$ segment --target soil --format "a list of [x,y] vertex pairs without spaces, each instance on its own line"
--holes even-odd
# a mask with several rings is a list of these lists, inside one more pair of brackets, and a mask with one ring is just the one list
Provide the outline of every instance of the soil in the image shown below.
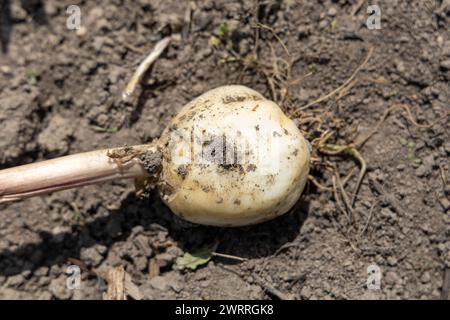
[[[193,225],[176,218],[153,191],[147,199],[135,195],[132,182],[120,181],[63,192],[0,206],[0,299],[101,299],[107,285],[100,275],[113,266],[123,266],[145,299],[440,299],[445,271],[450,269],[450,193],[449,182],[450,127],[448,119],[450,95],[450,1],[376,1],[381,10],[381,30],[367,29],[367,3],[347,0],[291,1],[242,1],[199,1],[193,2],[104,0],[101,4],[94,1],[1,1],[0,110],[0,169],[99,148],[147,143],[158,137],[172,116],[187,102],[207,90],[224,84],[244,84],[279,102],[290,113],[341,86],[363,62],[372,46],[375,50],[349,90],[310,107],[329,119],[325,125],[339,133],[334,143],[350,143],[342,128],[357,128],[357,138],[370,131],[389,107],[396,104],[406,104],[419,124],[437,122],[430,128],[414,126],[405,110],[393,110],[374,135],[359,150],[369,166],[354,206],[354,221],[349,222],[332,193],[309,184],[300,201],[290,213],[267,223],[245,228],[217,228]],[[121,93],[133,71],[159,39],[172,34],[181,34],[156,62],[131,99],[123,103]],[[209,263],[192,271],[179,271],[173,266],[177,256],[217,242],[216,252],[241,258],[213,257]],[[291,71],[292,79],[302,79],[289,87],[289,97],[275,96],[263,71],[274,72],[277,58],[294,61]],[[66,287],[68,265],[78,264],[82,271],[81,288],[73,291]],[[332,161],[343,178],[357,165],[349,157],[323,157],[323,161]],[[74,4],[81,8],[81,30],[68,30],[66,7]],[[331,177],[318,166],[311,173],[321,184],[330,186]],[[372,269],[382,275],[379,290],[366,283]],[[244,63],[256,53],[263,70]],[[356,186],[356,173],[345,188],[350,192]],[[283,93],[277,82],[274,91]]]

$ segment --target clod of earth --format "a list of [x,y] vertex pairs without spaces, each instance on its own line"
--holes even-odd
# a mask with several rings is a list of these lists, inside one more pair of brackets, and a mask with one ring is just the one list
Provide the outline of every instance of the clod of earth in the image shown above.
[[140,186],[157,185],[163,200],[176,215],[195,223],[220,226],[238,226],[254,224],[274,218],[287,212],[298,200],[304,188],[309,172],[310,154],[307,142],[292,120],[287,117],[275,103],[266,99],[256,91],[243,86],[233,85],[216,88],[207,92],[185,105],[168,126],[159,139],[151,144],[93,151],[8,169],[0,171],[0,203],[18,200],[50,192],[123,178],[133,178],[139,181]]

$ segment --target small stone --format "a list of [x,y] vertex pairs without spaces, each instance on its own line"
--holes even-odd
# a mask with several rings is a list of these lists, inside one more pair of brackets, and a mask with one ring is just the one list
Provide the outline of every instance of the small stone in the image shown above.
[[87,28],[84,26],[80,26],[79,30],[78,28],[76,32],[77,36],[81,37],[87,34]]
[[380,212],[381,215],[391,221],[396,221],[397,219],[397,214],[393,211],[390,209],[386,207],[387,208],[382,208]]
[[51,281],[50,277],[46,276],[42,276],[44,277],[40,277],[38,281],[39,286],[43,287],[45,287],[43,286],[48,287],[48,285],[49,285]]
[[181,283],[172,283],[170,286],[174,292],[179,293],[184,289],[184,285]]
[[61,268],[57,265],[53,265],[50,269],[49,273],[51,274],[49,275],[56,277],[54,276],[59,276],[61,273]]
[[87,18],[90,22],[94,22],[101,18],[104,14],[104,11],[102,7],[100,6],[96,6],[90,10]]
[[418,141],[415,145],[414,150],[417,151],[418,151],[424,148],[427,145],[422,141]]
[[445,213],[450,209],[450,202],[447,197],[443,197],[439,199],[439,203],[440,203]]
[[403,164],[400,164],[396,167],[398,171],[402,171],[407,167]]
[[40,267],[33,272],[34,275],[38,277],[46,276],[48,274],[49,268],[45,266],[41,266],[43,267]]
[[449,59],[442,61],[440,64],[441,69],[446,70],[450,70],[450,59]]
[[398,274],[392,271],[388,271],[390,272],[387,272],[384,278],[386,283],[386,284],[390,285],[394,285],[401,282],[401,278],[398,275]]
[[161,291],[167,291],[169,287],[169,286],[165,278],[161,276],[157,276],[153,278],[152,278],[149,282],[152,287]]
[[329,17],[330,16],[331,17],[335,17],[337,13],[337,12],[336,8],[332,7],[330,7],[327,13]]
[[422,283],[426,283],[430,282],[431,278],[430,274],[428,273],[430,272],[424,272],[420,279]]
[[176,257],[168,253],[162,253],[157,255],[156,254],[155,258],[159,266],[159,267],[163,268],[172,264],[173,264],[174,261]]
[[97,52],[101,52],[102,49],[104,45],[105,39],[102,37],[98,36],[93,39],[92,44],[93,49]]
[[446,251],[446,244],[444,243],[439,243],[437,246],[439,252],[442,253],[445,251]]
[[111,84],[115,84],[120,78],[121,74],[121,70],[117,68],[112,68],[108,73],[108,80],[109,80]]
[[20,274],[18,275],[12,276],[8,278],[8,286],[16,288],[23,284],[25,280],[24,276]]
[[391,256],[387,258],[387,263],[391,266],[396,266],[398,262],[398,261],[395,257]]
[[298,35],[298,39],[300,40],[306,38],[311,34],[311,30],[309,26],[301,26],[297,29]]
[[406,68],[403,61],[399,60],[397,60],[396,63],[396,70],[401,74],[403,74],[405,72]]
[[71,227],[65,226],[57,226],[51,230],[53,235],[52,241],[56,243],[61,243],[63,242],[66,235],[70,234],[72,230]]
[[308,286],[304,286],[306,287],[303,287],[300,294],[303,299],[310,299],[312,295],[312,291],[310,287]]
[[201,287],[206,288],[210,286],[211,285],[211,281],[209,280],[205,280],[201,282],[200,285]]
[[134,265],[135,266],[137,270],[142,271],[146,269],[147,267],[147,262],[148,262],[146,257],[142,256],[136,256],[138,257],[133,257],[133,261]]
[[87,60],[81,65],[80,70],[82,73],[87,75],[91,73],[91,72],[97,68],[97,62],[92,60]]
[[51,17],[56,16],[58,13],[58,8],[56,4],[57,3],[49,2],[44,2],[45,6],[45,10],[46,14],[50,16]]
[[175,246],[173,246],[169,247],[166,251],[167,253],[171,255],[175,258],[176,258],[182,255],[183,253],[183,249],[182,251],[179,247]]
[[67,288],[66,283],[66,277],[64,276],[65,277],[60,277],[51,281],[49,286],[49,290],[56,299],[66,300],[70,298],[72,295],[72,291]]
[[95,267],[99,265],[102,261],[103,260],[103,256],[99,253],[95,247],[90,247],[92,248],[82,249],[81,251],[80,258],[88,265],[90,265]]
[[429,173],[429,169],[425,164],[421,164],[415,171],[415,173],[417,177],[424,177],[428,175]]
[[133,241],[136,246],[144,256],[149,257],[152,255],[152,249],[149,244],[148,238],[144,235],[140,234],[142,235],[138,235]]
[[328,22],[325,20],[321,20],[323,21],[320,21],[319,25],[319,29],[320,29],[322,30],[327,28],[328,26]]
[[144,228],[141,226],[136,226],[132,228],[131,234],[132,236],[136,236],[144,232]]
[[8,75],[12,74],[12,68],[9,66],[5,65],[1,65],[0,68],[0,72],[6,74],[4,75]]

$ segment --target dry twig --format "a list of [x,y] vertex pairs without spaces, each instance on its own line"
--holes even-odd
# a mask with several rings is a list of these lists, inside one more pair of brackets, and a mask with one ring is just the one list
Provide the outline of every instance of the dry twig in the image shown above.
[[127,274],[122,265],[115,268],[111,268],[107,273],[105,278],[108,284],[107,292],[103,294],[103,300],[127,300],[127,295],[136,300],[142,300],[142,295],[138,287],[132,282],[129,274]]
[[262,278],[258,275],[254,273],[252,275],[253,277],[260,286],[268,292],[281,300],[292,300],[292,297],[287,295],[283,293],[279,290],[277,289],[271,284]]

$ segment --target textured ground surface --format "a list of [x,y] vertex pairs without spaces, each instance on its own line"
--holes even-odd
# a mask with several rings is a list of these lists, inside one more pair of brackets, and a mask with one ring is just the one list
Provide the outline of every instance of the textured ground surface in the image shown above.
[[[449,111],[450,49],[450,3],[445,1],[378,1],[382,14],[382,30],[366,29],[366,3],[357,11],[357,1],[262,1],[258,11],[255,1],[198,1],[191,8],[189,29],[185,23],[188,1],[136,1],[106,0],[99,4],[93,1],[4,1],[0,19],[2,51],[0,55],[0,169],[95,148],[145,143],[159,136],[169,120],[182,105],[206,90],[224,84],[239,83],[249,86],[278,101],[290,112],[324,95],[343,84],[362,63],[373,46],[373,55],[357,76],[354,84],[348,91],[310,108],[324,110],[320,114],[336,121],[326,121],[331,129],[358,127],[356,137],[371,129],[386,109],[397,103],[408,104],[419,124],[440,120]],[[360,150],[368,165],[368,174],[364,180],[355,205],[355,222],[350,224],[337,206],[333,193],[310,187],[293,212],[273,221],[249,228],[227,229],[194,226],[178,221],[155,195],[143,200],[136,198],[131,182],[118,182],[62,192],[0,207],[0,298],[79,299],[101,298],[107,287],[98,275],[112,266],[123,265],[145,298],[240,299],[267,299],[278,298],[265,290],[269,284],[291,299],[440,298],[445,269],[450,267],[449,135],[450,129],[448,117],[430,128],[420,128],[412,124],[405,111],[396,110],[384,121],[379,130]],[[121,91],[136,66],[159,39],[174,33],[182,33],[157,62],[130,102],[120,102]],[[217,252],[248,259],[243,261],[214,257],[206,266],[190,272],[175,271],[172,265],[176,256],[219,241]],[[282,64],[276,57],[293,62],[291,77],[303,80],[291,86],[289,97],[273,97],[266,75]],[[74,263],[83,267],[82,289],[73,291],[66,289],[66,267]],[[80,5],[83,31],[69,31],[66,26],[66,7],[71,4]],[[378,265],[382,274],[380,290],[368,290],[366,285],[368,265]],[[336,163],[343,177],[355,166],[350,158],[328,158]],[[312,172],[323,185],[330,185],[330,177],[318,169]],[[262,66],[243,68],[256,51]],[[383,188],[377,191],[369,176]],[[348,183],[351,191],[356,181],[354,176]]]

